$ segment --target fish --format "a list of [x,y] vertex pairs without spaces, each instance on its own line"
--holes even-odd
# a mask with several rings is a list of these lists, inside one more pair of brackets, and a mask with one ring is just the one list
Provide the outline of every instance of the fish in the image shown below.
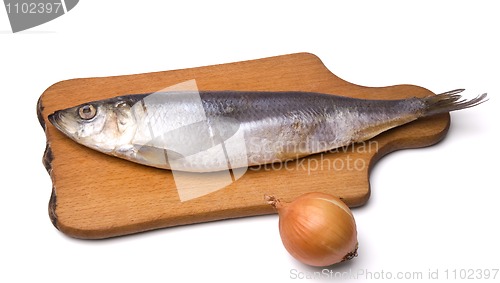
[[269,92],[263,91],[170,91],[142,94],[125,95],[87,103],[56,111],[48,116],[49,121],[63,134],[80,144],[106,154],[156,168],[189,172],[212,172],[288,161],[366,141],[388,130],[422,118],[476,106],[486,101],[486,93],[469,100],[463,99],[460,94],[463,88],[435,95],[394,100],[379,100],[361,99],[323,93],[292,91]]

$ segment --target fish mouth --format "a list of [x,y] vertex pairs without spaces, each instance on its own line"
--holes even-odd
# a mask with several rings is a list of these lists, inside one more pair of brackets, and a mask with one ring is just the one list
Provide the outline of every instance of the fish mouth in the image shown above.
[[49,115],[48,116],[48,120],[54,125],[58,122],[55,120],[57,120],[56,116],[58,115],[57,112],[55,112],[53,113]]
[[59,125],[58,121],[60,120],[60,113],[58,113],[57,111],[53,113],[48,116],[48,119],[51,123],[52,124],[57,128],[59,129]]
[[60,131],[67,134],[68,132],[66,127],[65,127],[63,119],[64,117],[63,112],[62,114],[59,110],[48,116],[48,119],[51,123],[54,126]]

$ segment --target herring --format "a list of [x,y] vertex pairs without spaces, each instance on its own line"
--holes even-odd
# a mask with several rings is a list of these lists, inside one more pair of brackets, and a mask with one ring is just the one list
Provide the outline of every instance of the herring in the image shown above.
[[308,92],[209,91],[173,91],[121,96],[87,103],[55,112],[47,117],[57,129],[76,142],[101,152],[131,161],[158,168],[191,172],[212,172],[287,161],[349,145],[353,143],[365,141],[385,131],[420,118],[476,106],[486,100],[486,93],[467,101],[457,94],[464,90],[460,89],[426,97],[395,100],[371,100],[351,98],[328,94]]

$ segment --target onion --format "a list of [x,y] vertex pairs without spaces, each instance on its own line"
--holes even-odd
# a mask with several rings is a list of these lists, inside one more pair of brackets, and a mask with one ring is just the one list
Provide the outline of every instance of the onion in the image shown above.
[[320,193],[308,193],[301,196],[290,203],[284,203],[272,196],[266,196],[266,201],[277,209],[279,216],[279,230],[282,241],[287,251],[295,258],[303,263],[313,266],[326,266],[351,259],[357,256],[357,247],[358,247],[356,226],[354,218],[347,205],[338,198],[328,194]]

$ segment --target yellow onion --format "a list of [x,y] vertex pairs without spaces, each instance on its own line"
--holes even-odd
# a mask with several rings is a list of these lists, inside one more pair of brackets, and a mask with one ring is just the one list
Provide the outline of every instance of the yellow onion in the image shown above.
[[279,230],[282,241],[287,251],[295,258],[303,263],[313,266],[326,266],[351,259],[357,256],[357,247],[358,247],[356,226],[354,218],[348,206],[340,199],[331,195],[322,193],[308,193],[299,197],[290,203],[284,203],[272,196],[266,196],[266,201],[277,209],[279,216]]

